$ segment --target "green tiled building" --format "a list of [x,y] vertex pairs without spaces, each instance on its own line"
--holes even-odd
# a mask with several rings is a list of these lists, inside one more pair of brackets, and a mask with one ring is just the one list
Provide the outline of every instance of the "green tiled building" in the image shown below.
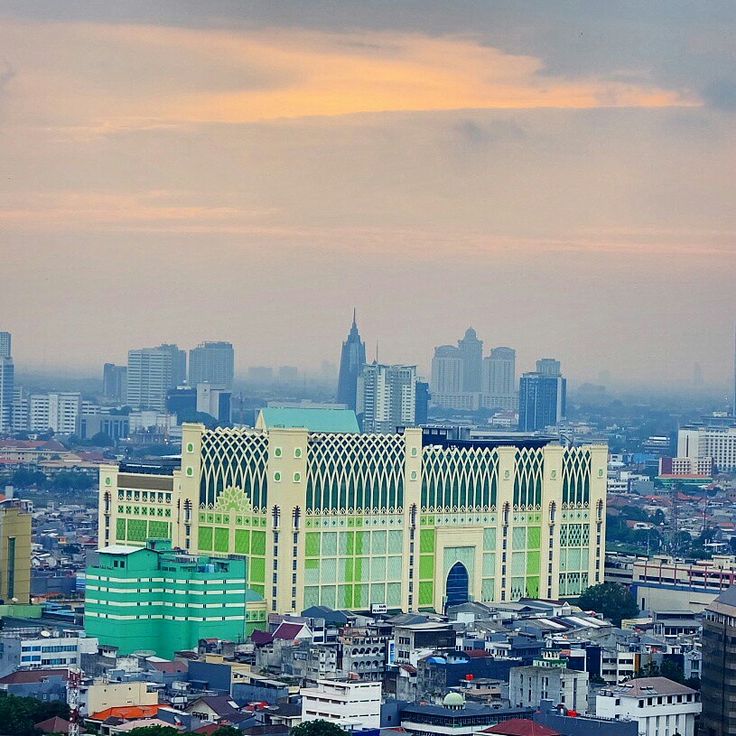
[[540,439],[519,442],[453,441],[409,428],[401,434],[362,434],[338,428],[331,432],[321,419],[318,426],[302,415],[290,419],[294,427],[281,426],[282,417],[261,421],[258,429],[206,429],[200,425],[184,425],[181,468],[168,475],[135,474],[117,466],[102,466],[100,478],[100,538],[106,544],[143,544],[153,525],[167,523],[174,545],[203,554],[248,556],[248,587],[264,598],[269,611],[300,611],[314,604],[359,609],[378,603],[405,610],[443,609],[447,602],[464,598],[490,602],[530,596],[552,598],[577,596],[587,585],[601,581],[604,555],[607,448],[601,445],[566,447]]
[[170,540],[151,539],[143,546],[112,545],[97,551],[97,560],[86,569],[85,628],[88,635],[98,637],[102,644],[116,646],[122,655],[141,650],[151,650],[161,657],[171,657],[175,651],[196,648],[199,639],[213,637],[234,641],[242,640],[255,628],[262,628],[265,620],[265,605],[260,597],[247,589],[246,559],[240,556],[226,557],[198,557],[173,549]]

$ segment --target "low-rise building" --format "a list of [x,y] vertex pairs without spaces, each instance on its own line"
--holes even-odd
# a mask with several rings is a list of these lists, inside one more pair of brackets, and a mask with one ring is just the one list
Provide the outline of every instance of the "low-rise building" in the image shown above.
[[637,721],[640,735],[652,736],[678,733],[682,736],[695,736],[695,720],[702,710],[698,692],[690,688],[663,677],[650,677],[631,680],[615,687],[601,690],[596,699],[596,715],[600,717],[619,719],[631,719]]
[[301,689],[302,703],[302,721],[324,720],[337,725],[346,730],[356,730],[380,727],[381,717],[381,684],[376,682],[319,680],[316,688]]
[[89,637],[78,631],[54,631],[38,627],[10,631],[4,631],[0,636],[0,677],[24,668],[56,668],[63,669],[80,666],[82,654],[96,653],[98,646],[98,639]]
[[552,666],[548,663],[529,666],[512,668],[510,672],[509,685],[509,699],[512,707],[538,707],[542,700],[551,699],[554,703],[563,705],[568,709],[583,713],[588,712],[588,698],[589,676],[587,672],[569,669],[561,661],[560,666]]

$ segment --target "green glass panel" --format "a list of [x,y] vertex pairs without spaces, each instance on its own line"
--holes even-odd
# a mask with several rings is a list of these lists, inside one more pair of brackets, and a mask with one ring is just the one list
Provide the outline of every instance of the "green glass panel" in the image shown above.
[[353,558],[349,558],[342,560],[340,565],[342,574],[340,580],[343,582],[353,582]]
[[250,588],[258,595],[263,599],[265,591],[265,586],[262,584],[257,584],[251,583]]
[[370,605],[369,585],[367,584],[354,585],[354,606],[367,607]]
[[434,555],[421,555],[420,558],[419,573],[420,579],[427,580],[434,580]]
[[374,554],[386,554],[387,539],[387,535],[386,531],[373,531],[371,534],[371,552]]
[[526,564],[525,560],[526,556],[524,552],[513,552],[511,558],[511,575],[525,575],[526,571]]
[[319,557],[320,553],[320,532],[307,532],[305,535],[305,555],[308,557]]
[[522,550],[526,548],[526,527],[517,527],[513,529],[512,536],[512,550]]
[[116,541],[120,542],[124,542],[126,538],[126,520],[118,518],[116,522]]
[[537,526],[533,527],[528,527],[527,549],[536,550],[540,549],[541,535],[541,528]]
[[369,579],[369,558],[359,557],[355,558],[354,577],[354,582],[361,582]]
[[198,546],[199,551],[212,551],[213,545],[213,527],[201,526],[199,527]]
[[386,603],[386,588],[385,584],[372,584],[370,587],[370,603]]
[[388,531],[388,552],[394,554],[401,554],[403,551],[403,532],[399,531]]
[[538,598],[539,594],[539,577],[535,576],[531,577],[528,577],[526,581],[526,596],[533,598]]
[[128,540],[131,541],[142,542],[146,540],[147,534],[147,522],[142,520],[129,520],[128,525]]
[[420,532],[420,553],[433,553],[435,550],[435,531],[422,529]]
[[248,554],[250,550],[250,530],[237,529],[235,532],[235,551],[239,554]]
[[229,553],[229,529],[222,527],[216,527],[215,530],[214,547],[214,551],[222,553]]
[[366,554],[370,553],[369,546],[370,537],[369,532],[359,531],[355,531],[355,540],[354,553],[359,555],[362,554]]
[[320,562],[321,566],[321,583],[335,583],[337,578],[337,558],[322,558]]
[[318,586],[306,586],[304,589],[304,607],[307,608],[314,606],[319,605],[320,590]]
[[336,593],[336,586],[332,585],[323,585],[320,589],[320,604],[329,607],[333,609],[337,608]]
[[338,606],[341,608],[352,608],[353,604],[353,585],[337,585],[337,594]]
[[496,558],[495,554],[484,553],[483,558],[483,577],[493,577],[495,574],[495,566]]
[[324,556],[335,556],[337,553],[337,533],[333,532],[324,532],[322,535],[322,547],[321,554]]
[[489,551],[495,551],[496,545],[496,528],[485,528],[484,531],[484,539],[483,544],[484,550]]
[[152,538],[169,538],[169,525],[167,522],[151,521],[149,523],[149,536]]
[[432,605],[434,601],[434,582],[420,582],[419,587],[419,605],[426,606]]
[[315,559],[306,559],[304,564],[305,568],[305,574],[304,579],[305,585],[315,585],[319,583],[319,560]]
[[401,605],[401,583],[388,583],[386,587],[386,603],[390,606],[397,607]]
[[526,559],[526,575],[539,575],[541,571],[540,568],[540,551],[528,551]]
[[266,533],[262,531],[253,531],[251,541],[251,554],[264,556],[266,549]]
[[482,579],[482,589],[481,596],[483,601],[489,602],[494,600],[494,579]]
[[386,557],[372,557],[370,563],[371,574],[370,578],[372,582],[381,582],[386,580]]
[[259,583],[265,583],[265,559],[261,557],[255,557],[249,559],[250,580]]

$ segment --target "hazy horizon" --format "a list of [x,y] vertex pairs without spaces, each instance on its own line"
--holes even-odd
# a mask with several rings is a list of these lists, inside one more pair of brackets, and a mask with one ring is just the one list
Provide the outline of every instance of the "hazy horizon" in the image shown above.
[[416,363],[427,376],[434,346],[456,342],[471,324],[488,349],[501,344],[517,349],[517,371],[531,370],[537,357],[555,356],[570,379],[593,382],[607,369],[616,385],[686,385],[699,362],[706,386],[731,390],[736,312],[736,209],[732,204],[736,151],[736,4],[668,2],[398,2],[190,2],[6,0],[0,4],[0,152],[4,175],[0,181],[0,330],[11,331],[17,370],[101,371],[103,362],[124,363],[128,349],[174,342],[187,349],[204,340],[232,340],[240,374],[249,365],[318,366],[323,359],[336,364],[355,305],[368,356],[391,362]]

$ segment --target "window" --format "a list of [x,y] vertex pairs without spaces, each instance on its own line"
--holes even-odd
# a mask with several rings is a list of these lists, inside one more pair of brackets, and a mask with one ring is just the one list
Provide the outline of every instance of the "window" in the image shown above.
[[298,447],[294,449],[294,458],[301,458],[302,456],[302,449]]
[[274,482],[280,482],[281,480],[281,472],[279,471],[275,471],[273,474],[273,478]]
[[277,447],[275,448],[274,449],[274,456],[278,458],[282,457],[283,452],[281,447]]
[[293,482],[297,483],[301,481],[301,473],[299,472],[294,472],[293,477]]

